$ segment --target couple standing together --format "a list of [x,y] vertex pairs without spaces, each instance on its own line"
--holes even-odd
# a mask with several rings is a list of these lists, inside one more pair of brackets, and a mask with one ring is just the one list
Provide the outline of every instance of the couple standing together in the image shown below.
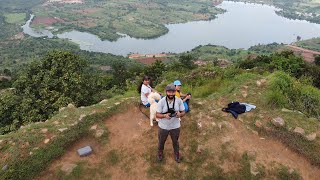
[[[156,116],[159,120],[158,125],[158,152],[157,157],[160,162],[163,158],[164,145],[169,133],[172,140],[174,151],[175,158],[176,162],[180,163],[181,157],[179,151],[179,143],[178,141],[180,133],[180,117],[182,117],[186,114],[184,113],[189,111],[188,101],[191,97],[190,93],[185,95],[180,93],[181,83],[178,79],[172,84],[167,85],[165,89],[166,93],[165,97],[160,99],[157,106],[156,112]],[[147,100],[147,97],[153,90],[150,85],[150,78],[144,75],[143,80],[141,87],[141,100],[143,104],[147,107],[151,106],[150,105]],[[184,100],[180,99],[184,96]]]

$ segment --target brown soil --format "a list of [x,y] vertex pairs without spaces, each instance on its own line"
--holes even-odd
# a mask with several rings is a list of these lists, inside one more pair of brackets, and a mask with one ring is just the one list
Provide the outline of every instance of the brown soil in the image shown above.
[[[111,179],[148,179],[147,171],[151,164],[152,158],[155,158],[157,143],[157,126],[149,127],[149,120],[140,111],[138,107],[130,106],[122,113],[117,114],[109,118],[104,120],[106,126],[109,131],[109,141],[106,145],[102,145],[94,138],[86,137],[80,140],[71,146],[63,156],[53,162],[37,179],[58,179],[56,172],[65,163],[76,163],[80,161],[86,161],[86,167],[91,167],[98,166],[107,174],[111,175]],[[320,169],[312,165],[305,159],[298,154],[289,149],[280,142],[269,138],[262,138],[255,134],[245,126],[242,122],[233,120],[230,116],[224,116],[225,119],[230,122],[233,127],[228,128],[227,132],[223,134],[223,137],[219,137],[220,135],[209,141],[204,146],[214,151],[219,151],[223,142],[223,138],[230,142],[230,146],[235,147],[234,152],[227,158],[232,161],[221,163],[221,167],[227,172],[237,169],[239,166],[239,158],[245,151],[252,151],[256,152],[256,162],[262,164],[268,168],[275,162],[289,167],[298,170],[304,179],[317,179],[320,175]],[[169,137],[165,146],[164,156],[166,160],[163,169],[167,169],[174,166],[175,162],[171,152],[173,152],[171,140]],[[108,154],[112,150],[119,153],[120,160],[118,164],[114,165],[107,165],[101,166]],[[77,155],[76,150],[89,144],[93,149],[93,154],[82,158]],[[187,146],[185,138],[187,132],[181,130],[180,143],[182,149],[182,153],[187,151]],[[202,118],[203,128],[212,122],[212,119]],[[82,174],[81,179],[92,179],[92,174]],[[180,164],[182,168],[189,165],[182,163]],[[223,97],[218,103],[224,101]],[[103,177],[94,179],[105,179]]]
[[[56,174],[57,170],[64,164],[69,163],[75,164],[81,161],[86,161],[87,167],[92,167],[101,163],[105,160],[103,160],[111,150],[115,150],[120,153],[121,161],[128,163],[124,165],[114,166],[106,166],[105,171],[110,173],[113,179],[147,179],[147,169],[149,165],[145,158],[146,149],[156,145],[156,140],[153,144],[149,143],[151,137],[155,137],[148,135],[151,129],[148,122],[149,122],[145,115],[143,115],[137,107],[130,107],[126,112],[115,115],[105,120],[105,124],[110,133],[109,136],[109,141],[107,145],[102,145],[94,138],[85,137],[71,146],[63,156],[53,162],[37,179],[59,179]],[[91,146],[94,153],[86,157],[79,157],[76,150],[87,145]],[[88,177],[81,177],[84,179],[91,179],[89,174]],[[126,165],[126,169],[122,167]],[[134,156],[134,159],[130,158]]]
[[238,151],[241,153],[252,151],[256,152],[256,161],[268,167],[274,162],[285,165],[291,168],[296,169],[301,173],[303,179],[318,179],[320,176],[320,171],[319,167],[311,165],[307,160],[291,150],[280,142],[276,141],[273,139],[265,137],[261,137],[255,134],[243,126],[245,125],[239,121],[234,121],[234,120],[230,122],[235,128],[227,135],[232,139],[232,143],[236,146]]
[[49,17],[40,17],[42,16],[38,17],[39,16],[35,17],[33,21],[32,22],[33,25],[39,24],[43,24],[47,26],[50,26],[55,23],[62,22],[64,21],[62,20],[57,18]]
[[296,54],[301,55],[306,62],[313,62],[314,60],[315,55],[320,55],[320,52],[310,50],[302,48],[292,45],[287,45],[288,48],[296,53]]

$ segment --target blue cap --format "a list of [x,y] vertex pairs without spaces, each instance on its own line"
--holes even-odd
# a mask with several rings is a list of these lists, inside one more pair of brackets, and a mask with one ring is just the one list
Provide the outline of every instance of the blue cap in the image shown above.
[[180,81],[179,80],[175,80],[174,83],[175,86],[181,86],[182,85]]

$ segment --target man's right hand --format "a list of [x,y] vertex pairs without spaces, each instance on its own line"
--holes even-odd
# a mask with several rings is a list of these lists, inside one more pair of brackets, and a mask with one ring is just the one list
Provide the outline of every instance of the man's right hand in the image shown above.
[[168,114],[164,114],[164,118],[168,119],[172,118],[170,116],[170,113],[166,113]]

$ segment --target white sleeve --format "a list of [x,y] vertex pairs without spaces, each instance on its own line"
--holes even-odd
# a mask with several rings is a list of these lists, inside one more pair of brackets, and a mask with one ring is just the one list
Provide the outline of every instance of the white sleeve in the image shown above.
[[151,91],[149,88],[143,85],[141,88],[141,92],[144,94],[150,93]]
[[163,106],[162,108],[163,104],[161,101],[162,100],[160,100],[157,105],[157,107],[156,112],[161,113],[162,113],[162,112]]

